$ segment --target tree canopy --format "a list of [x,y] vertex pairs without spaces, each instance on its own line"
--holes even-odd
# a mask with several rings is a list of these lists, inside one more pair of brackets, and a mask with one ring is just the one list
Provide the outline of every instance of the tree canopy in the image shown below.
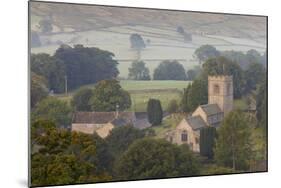
[[31,72],[31,80],[30,87],[31,85],[30,91],[30,96],[31,108],[34,108],[37,103],[44,98],[47,97],[48,93],[47,82],[44,77],[40,76],[35,73]]
[[199,166],[197,161],[194,157],[192,153],[189,149],[187,145],[177,146],[172,144],[167,141],[163,140],[151,139],[148,138],[135,141],[121,157],[117,164],[115,168],[116,173],[118,176],[117,178],[122,180],[126,179],[131,180],[135,179],[156,178],[172,177],[183,176],[190,176],[195,175],[199,173]]
[[220,54],[220,53],[214,46],[210,45],[203,45],[201,46],[195,50],[194,55],[199,61],[199,63],[202,63],[206,61],[207,59],[212,58],[218,57]]
[[146,47],[146,46],[142,37],[140,34],[134,33],[135,34],[131,34],[130,37],[131,48],[133,49],[140,50]]
[[252,158],[253,153],[252,149],[251,130],[250,124],[246,116],[243,112],[239,111],[231,111],[226,117],[223,122],[223,124],[218,130],[218,138],[216,142],[215,151],[215,159],[218,164],[226,167],[230,167],[236,170],[249,170],[249,163]]
[[187,79],[184,67],[183,66],[183,65],[178,62],[174,60],[175,61],[164,60],[166,61],[161,62],[158,66],[154,71],[153,78],[155,80],[185,80]]
[[114,55],[113,53],[96,48],[92,47],[85,47],[82,45],[76,45],[72,47],[65,45],[61,45],[56,51],[54,56],[62,62],[65,68],[67,78],[68,88],[69,90],[74,89],[82,85],[95,83],[101,80],[116,78],[119,73],[117,66],[118,65],[117,61],[112,59]]
[[129,73],[128,77],[129,79],[138,80],[150,80],[149,69],[146,67],[144,62],[142,61],[134,61],[131,66],[128,70],[129,70]]
[[149,99],[147,106],[147,110],[148,120],[152,125],[157,125],[161,124],[163,116],[163,112],[160,100],[156,99]]
[[129,108],[131,105],[131,100],[130,95],[128,92],[121,88],[119,81],[115,80],[102,80],[95,85],[95,88],[93,92],[93,95],[90,100],[91,108],[94,111],[99,111],[104,112],[111,111],[115,111],[118,106],[118,109],[122,111]]
[[90,100],[93,95],[93,90],[89,88],[82,87],[75,93],[72,99],[72,102],[71,102],[73,106],[76,111],[91,111],[91,107]]

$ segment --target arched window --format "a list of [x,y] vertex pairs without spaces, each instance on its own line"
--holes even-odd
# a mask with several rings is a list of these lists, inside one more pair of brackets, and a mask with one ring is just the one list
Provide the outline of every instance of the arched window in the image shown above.
[[181,135],[181,141],[183,142],[187,142],[188,138],[188,136],[187,131],[183,131]]
[[213,93],[215,94],[219,94],[220,92],[220,88],[218,84],[214,84],[213,89]]

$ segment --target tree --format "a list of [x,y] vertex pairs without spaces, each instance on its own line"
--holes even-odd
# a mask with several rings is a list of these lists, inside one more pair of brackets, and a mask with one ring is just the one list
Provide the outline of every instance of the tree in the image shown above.
[[264,66],[261,64],[255,63],[251,63],[248,68],[245,72],[245,78],[246,82],[245,91],[247,93],[251,92],[252,90],[256,90],[258,85],[264,80],[265,80],[266,76],[266,72]]
[[160,100],[154,99],[149,99],[147,106],[147,110],[148,120],[152,125],[157,125],[161,124],[163,116],[163,112]]
[[187,145],[177,146],[172,144],[167,141],[163,140],[151,139],[145,138],[147,139],[143,139],[135,141],[121,157],[118,161],[115,167],[115,172],[117,175],[117,179],[127,179],[129,180],[153,178],[164,178],[168,177],[189,176],[195,175],[199,173],[199,166],[197,161],[194,157],[192,153],[189,149]]
[[67,102],[61,100],[54,97],[47,97],[39,102],[34,110],[34,111],[32,114],[32,120],[39,120],[37,119],[49,120],[53,121],[56,125],[61,126],[69,126],[71,122],[71,109]]
[[257,114],[257,118],[259,122],[259,126],[263,127],[264,130],[267,131],[267,120],[268,108],[267,91],[267,86],[266,77],[261,83],[258,88],[257,91],[256,102]]
[[56,93],[59,93],[64,92],[65,88],[65,68],[61,61],[58,59],[48,54],[42,53],[38,53],[40,54],[32,54],[31,57],[31,71],[39,75],[44,76],[44,77],[48,82],[47,81],[48,88]]
[[212,159],[214,154],[213,151],[215,145],[216,133],[216,128],[212,127],[206,127],[200,130],[200,154],[209,158],[210,159]]
[[153,79],[156,80],[185,80],[187,79],[184,67],[183,66],[183,65],[176,61],[172,61],[166,60],[162,62],[158,65],[158,67],[154,70]]
[[92,47],[85,47],[82,45],[76,45],[73,47],[66,45],[61,45],[56,51],[54,57],[58,58],[62,63],[64,65],[67,78],[68,90],[71,90],[87,84],[92,84],[96,83],[101,80],[111,79],[115,79],[119,73],[117,68],[118,62],[113,59],[114,55],[113,53],[96,48]]
[[218,130],[218,138],[216,142],[215,151],[215,159],[218,165],[222,165],[226,167],[230,167],[236,170],[249,170],[249,162],[252,158],[253,153],[252,149],[251,140],[251,128],[248,121],[246,116],[240,111],[231,111],[224,120],[223,124]]
[[220,53],[214,46],[208,45],[203,45],[201,46],[197,49],[195,50],[194,55],[199,61],[200,64],[206,61],[207,59],[212,58],[218,57],[220,54]]
[[96,84],[95,88],[93,92],[93,95],[90,100],[91,105],[91,109],[94,111],[98,111],[102,112],[109,111],[115,111],[118,105],[118,109],[122,111],[129,108],[131,105],[131,101],[130,94],[126,91],[122,89],[119,83],[119,81],[115,80],[102,80]]
[[51,20],[47,19],[42,19],[44,20],[40,20],[39,23],[39,27],[42,33],[48,33],[52,32],[53,28]]
[[72,104],[74,107],[76,111],[91,111],[91,107],[90,100],[93,95],[93,90],[89,88],[81,88],[75,93],[72,100]]
[[146,47],[143,39],[140,34],[135,33],[130,35],[131,48],[133,49],[140,50]]
[[213,76],[216,75],[232,75],[233,77],[233,85],[236,87],[233,87],[233,92],[234,98],[240,98],[245,92],[245,82],[243,70],[241,68],[237,63],[233,62],[226,58],[222,56],[220,56],[220,57],[208,59],[203,65],[202,75],[201,75],[203,80],[204,79],[207,81],[209,75]]
[[30,87],[31,85],[30,98],[30,104],[32,109],[34,108],[37,103],[46,97],[47,97],[48,93],[48,89],[46,85],[47,82],[46,81],[44,78],[45,77],[40,76],[35,73],[31,72],[31,80]]
[[178,104],[176,100],[175,99],[171,100],[168,104],[167,111],[171,114],[176,113],[177,112],[179,107],[178,108]]
[[182,109],[185,112],[191,112],[195,110],[198,106],[199,105],[206,104],[208,101],[208,82],[206,79],[198,78],[199,79],[195,79],[192,84],[189,84],[184,90],[181,101]]
[[129,70],[129,76],[128,74],[129,79],[138,80],[150,80],[149,70],[146,66],[145,68],[145,63],[142,61],[134,61],[132,64],[131,68],[127,69]]
[[113,129],[111,133],[106,139],[109,148],[115,158],[115,159],[119,158],[121,154],[127,150],[130,145],[131,144],[136,140],[144,137],[145,136],[144,132],[138,129],[137,129],[130,125],[126,125],[128,126],[117,127]]

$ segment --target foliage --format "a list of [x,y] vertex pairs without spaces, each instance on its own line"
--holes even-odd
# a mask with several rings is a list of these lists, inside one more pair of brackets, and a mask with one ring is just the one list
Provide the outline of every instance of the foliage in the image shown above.
[[143,39],[140,34],[134,33],[135,34],[131,34],[130,39],[131,44],[131,48],[134,49],[140,50],[146,47]]
[[199,77],[199,76],[201,72],[201,68],[199,66],[195,66],[193,69],[189,69],[187,72],[187,80],[191,80],[190,81],[194,80]]
[[242,111],[233,111],[228,114],[224,120],[223,124],[218,130],[218,138],[216,142],[215,153],[215,159],[218,165],[220,165],[233,168],[235,170],[249,170],[249,163],[252,158],[253,154],[252,150],[251,129],[247,118]]
[[42,33],[48,33],[52,32],[53,28],[51,20],[47,19],[42,19],[44,20],[40,20],[39,23],[39,27]]
[[245,82],[243,71],[237,63],[233,62],[222,56],[218,57],[209,59],[203,64],[203,68],[202,77],[207,80],[209,74],[210,75],[232,75],[233,77],[233,83],[234,87],[233,88],[233,92],[234,98],[239,98],[244,94]]
[[231,168],[220,166],[218,166],[214,164],[211,165],[208,165],[202,169],[201,168],[201,173],[199,174],[206,175],[215,175],[226,174],[239,173]]
[[122,89],[119,83],[119,81],[115,80],[102,80],[96,84],[95,88],[93,92],[93,95],[90,100],[91,108],[94,111],[102,111],[100,112],[109,111],[115,111],[118,105],[118,109],[122,111],[129,108],[131,105],[131,101],[130,94],[126,91]]
[[120,154],[121,154],[127,150],[130,144],[131,144],[136,140],[144,137],[145,135],[146,134],[142,131],[133,127],[134,126],[128,125],[127,126],[123,126],[114,128],[111,133],[106,139],[106,140],[111,151],[115,158],[119,158]]
[[36,106],[33,113],[32,114],[32,119],[35,120],[39,119],[50,120],[56,123],[57,125],[62,126],[69,126],[71,122],[71,109],[67,102],[62,101],[54,97],[47,97],[39,102]]
[[260,85],[259,84],[257,96],[256,98],[257,118],[259,122],[259,126],[263,128],[266,134],[267,130],[267,121],[268,109],[267,92],[267,87],[266,78],[265,81],[264,79]]
[[32,134],[32,142],[40,146],[39,152],[34,152],[31,157],[31,182],[32,186],[53,185],[68,184],[79,183],[96,182],[110,180],[111,178],[106,172],[98,168],[97,168],[99,160],[97,159],[96,144],[90,135],[86,135],[81,133],[71,132],[64,130],[57,130],[53,128],[55,125],[47,121],[40,120],[33,124],[33,133],[41,133],[39,134]]
[[149,70],[146,66],[145,68],[145,63],[142,61],[134,61],[132,64],[131,68],[129,68],[129,76],[128,74],[129,79],[138,80],[150,80]]
[[169,101],[168,105],[167,110],[170,114],[176,113],[178,111],[179,107],[177,102],[178,101],[174,99],[170,101]]
[[88,84],[95,83],[101,80],[116,78],[119,73],[117,67],[118,64],[116,60],[112,60],[114,55],[110,52],[102,50],[92,47],[85,47],[82,45],[76,45],[73,47],[66,45],[61,45],[56,51],[54,56],[60,60],[65,67],[65,71],[67,76],[68,88],[69,90],[74,89],[82,85]]
[[185,80],[187,79],[186,75],[185,70],[182,64],[181,64],[177,61],[173,60],[175,61],[164,60],[166,61],[161,62],[158,66],[154,71],[153,78],[155,80]]
[[44,77],[40,76],[35,73],[31,72],[31,77],[30,90],[30,102],[31,108],[34,108],[36,104],[48,95],[48,90],[46,84],[46,79],[45,81]]
[[251,63],[248,68],[245,72],[246,88],[245,86],[246,92],[247,93],[248,93],[253,90],[256,90],[258,85],[261,84],[262,81],[265,80],[266,76],[266,72],[264,66],[261,64],[255,63]]
[[197,78],[199,79],[195,79],[193,83],[188,85],[184,90],[181,101],[182,109],[185,112],[191,112],[195,110],[198,106],[199,105],[206,104],[208,101],[208,83],[206,79]]
[[48,82],[48,88],[56,93],[60,93],[64,91],[65,87],[65,77],[64,79],[65,74],[65,70],[64,66],[61,61],[56,58],[44,53],[41,53],[37,54],[31,54],[31,71],[37,74],[45,77],[45,78]]
[[195,50],[194,55],[199,61],[199,63],[202,63],[206,61],[207,59],[212,58],[218,57],[220,54],[220,52],[214,47],[210,45],[203,45],[201,46],[197,49]]
[[82,87],[75,93],[71,102],[74,107],[75,110],[78,111],[91,111],[91,109],[90,100],[93,95],[93,90],[89,88],[84,88]]
[[200,130],[200,154],[209,158],[210,159],[212,159],[214,154],[213,150],[215,145],[216,134],[216,128],[212,127],[206,127]]
[[148,120],[152,125],[157,125],[161,124],[163,116],[163,112],[162,108],[161,103],[159,100],[155,99],[149,99],[147,106],[147,110]]
[[199,170],[198,163],[189,149],[187,145],[177,146],[170,143],[164,140],[149,139],[148,138],[144,139],[135,141],[121,157],[117,164],[115,168],[115,172],[118,176],[116,178],[122,180],[126,179],[131,180],[135,179],[156,178],[174,177],[181,176],[190,176],[198,174]]

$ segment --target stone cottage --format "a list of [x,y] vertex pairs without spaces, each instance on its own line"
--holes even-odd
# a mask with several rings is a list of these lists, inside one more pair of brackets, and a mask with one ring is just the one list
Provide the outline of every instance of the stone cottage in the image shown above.
[[99,136],[103,138],[107,137],[110,133],[111,130],[115,127],[129,125],[134,125],[135,121],[136,121],[135,114],[132,112],[76,112],[73,117],[72,122],[72,126],[71,130],[88,134],[92,134],[96,132]]

